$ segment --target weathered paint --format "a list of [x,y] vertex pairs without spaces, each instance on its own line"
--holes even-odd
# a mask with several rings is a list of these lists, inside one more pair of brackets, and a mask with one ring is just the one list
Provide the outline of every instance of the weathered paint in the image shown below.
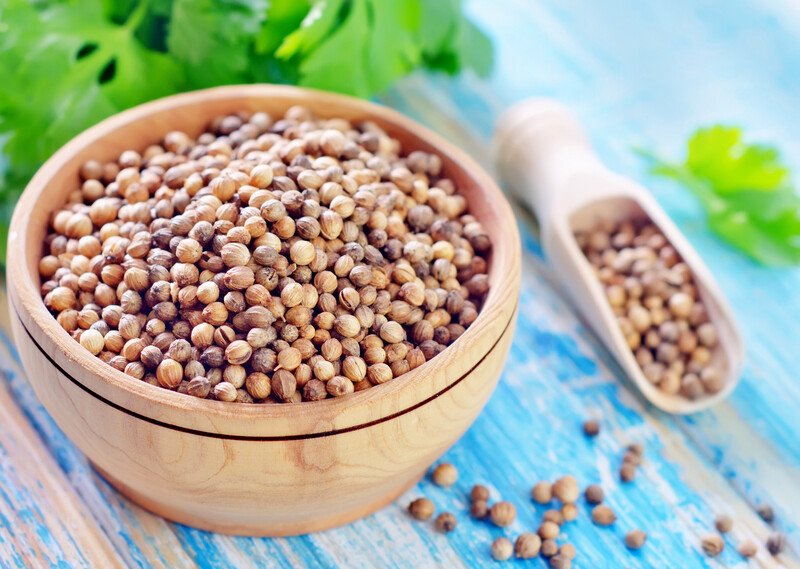
[[[800,295],[800,271],[759,268],[709,234],[697,207],[682,189],[648,177],[630,148],[641,144],[673,155],[682,151],[682,140],[698,125],[719,121],[743,124],[755,135],[779,142],[793,165],[800,169],[800,117],[796,102],[800,87],[800,12],[790,0],[745,1],[734,4],[714,0],[659,2],[552,0],[538,2],[473,0],[468,7],[497,43],[498,67],[489,82],[414,75],[383,99],[442,133],[490,167],[489,137],[495,116],[510,102],[532,95],[557,97],[573,106],[585,123],[602,157],[611,167],[648,185],[707,261],[728,294],[745,333],[749,357],[744,378],[730,400],[710,412],[675,419],[646,406],[625,381],[599,342],[562,299],[542,257],[528,215],[520,214],[526,265],[518,327],[503,380],[483,415],[444,458],[458,465],[461,478],[447,491],[424,481],[391,506],[350,526],[299,538],[269,540],[215,535],[166,522],[129,503],[103,482],[54,424],[29,391],[6,337],[0,355],[10,392],[32,430],[7,396],[0,397],[0,410],[11,424],[0,429],[0,565],[92,566],[92,556],[104,555],[132,567],[495,567],[487,552],[493,538],[536,528],[544,510],[527,497],[533,482],[572,472],[582,484],[601,482],[620,518],[613,528],[593,527],[582,501],[578,520],[565,526],[564,538],[578,546],[577,568],[747,566],[735,552],[735,540],[743,535],[762,543],[769,529],[754,513],[756,503],[772,503],[796,553],[800,548],[800,383],[795,378],[800,365]],[[468,488],[479,481],[518,506],[518,520],[504,531],[466,516]],[[447,537],[434,532],[430,524],[411,521],[402,510],[414,496],[427,494],[439,508],[459,513],[459,528]],[[698,550],[699,537],[712,528],[714,515],[725,512],[735,516],[736,528],[723,555],[711,563]],[[616,474],[624,447],[633,440],[646,443],[646,461],[632,484],[620,485]],[[624,532],[637,526],[650,536],[644,550],[630,554],[621,542]],[[588,416],[600,417],[604,432],[595,440],[583,437],[579,425]],[[762,550],[751,566],[774,567],[778,563]],[[798,567],[795,556],[783,555],[783,566]],[[525,565],[545,567],[541,559]]]

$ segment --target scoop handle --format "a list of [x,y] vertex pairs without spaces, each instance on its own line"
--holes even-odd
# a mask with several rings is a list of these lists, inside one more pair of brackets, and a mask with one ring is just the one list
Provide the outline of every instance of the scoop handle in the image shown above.
[[564,190],[569,180],[579,174],[602,174],[608,172],[599,160],[592,149],[585,133],[572,113],[563,105],[553,100],[540,98],[526,100],[511,107],[499,119],[495,135],[496,161],[499,172],[507,188],[518,198],[531,208],[541,221],[547,219],[555,205],[567,205],[580,196],[565,195]]

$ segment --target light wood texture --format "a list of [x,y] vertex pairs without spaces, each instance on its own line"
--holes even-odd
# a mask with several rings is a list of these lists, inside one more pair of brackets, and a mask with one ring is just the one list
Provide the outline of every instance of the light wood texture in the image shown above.
[[[545,508],[529,503],[528,493],[533,482],[573,472],[582,484],[601,482],[620,518],[614,528],[593,527],[582,502],[578,519],[566,527],[564,540],[576,544],[579,552],[572,569],[733,568],[739,569],[797,567],[800,544],[800,395],[798,338],[800,334],[800,271],[760,268],[712,236],[689,195],[675,185],[650,177],[632,147],[644,146],[677,156],[693,127],[717,121],[744,124],[756,139],[778,142],[796,171],[800,166],[800,116],[796,108],[800,86],[800,15],[795,2],[784,0],[729,2],[718,0],[680,0],[635,4],[616,0],[588,3],[584,0],[472,0],[464,3],[496,43],[498,62],[493,78],[484,82],[468,76],[455,79],[419,74],[404,81],[381,99],[454,142],[488,168],[492,162],[490,141],[497,117],[511,102],[535,95],[558,97],[576,110],[604,164],[648,187],[708,264],[730,301],[742,327],[748,350],[743,377],[733,395],[712,409],[688,416],[668,415],[644,403],[598,338],[576,314],[542,255],[534,220],[516,205],[523,241],[522,294],[517,328],[503,376],[488,405],[465,435],[441,458],[457,465],[460,479],[450,490],[436,487],[426,478],[392,504],[366,518],[336,529],[293,538],[244,538],[206,532],[166,521],[132,504],[101,479],[40,404],[14,358],[12,341],[0,332],[0,360],[13,401],[24,413],[40,440],[24,442],[32,455],[37,444],[54,458],[68,485],[55,485],[45,469],[16,480],[3,470],[2,485],[6,494],[37,504],[41,487],[49,493],[72,492],[128,567],[277,568],[500,568],[488,553],[493,538],[536,529]],[[72,567],[90,567],[69,545],[48,536],[81,532],[66,516],[51,516],[44,525],[10,510],[0,529],[2,567],[21,565],[8,551],[27,551],[23,535],[40,536],[42,551]],[[518,506],[518,521],[506,530],[467,517],[467,495],[473,483],[483,483]],[[423,494],[458,517],[458,529],[445,536],[405,515],[407,502]],[[720,558],[708,559],[699,551],[699,540],[721,511],[735,516],[735,527]],[[633,439],[647,444],[645,464],[632,484],[619,484],[616,470],[626,444]],[[790,550],[775,559],[762,548],[765,537],[775,529],[787,534]],[[621,540],[630,527],[642,527],[650,536],[643,551],[629,552]],[[588,416],[600,418],[603,431],[593,442],[580,436],[580,423]],[[740,538],[751,537],[762,549],[750,563],[735,553]],[[771,527],[755,514],[756,505],[772,504],[778,517]],[[546,569],[546,561],[509,562],[508,566]]]
[[[370,103],[336,95],[278,86],[244,86],[219,88],[162,99],[112,117],[71,141],[42,166],[19,201],[10,228],[8,266],[12,326],[21,356],[36,393],[62,429],[116,487],[132,500],[170,519],[215,531],[261,535],[284,535],[310,532],[352,521],[390,502],[415,482],[427,467],[463,434],[487,400],[496,383],[511,340],[519,283],[519,239],[510,208],[497,187],[465,154],[396,112]],[[45,309],[38,292],[37,262],[50,211],[78,184],[78,168],[89,157],[108,161],[126,148],[143,149],[173,129],[198,134],[213,117],[239,110],[265,111],[277,117],[293,104],[304,104],[320,116],[376,121],[402,142],[406,151],[424,149],[441,155],[445,174],[453,179],[488,232],[495,248],[490,258],[490,292],[478,319],[448,350],[430,362],[382,386],[347,396],[305,405],[250,405],[201,400],[150,386],[109,367],[78,346]]]
[[[610,171],[599,161],[576,118],[565,106],[551,99],[529,99],[513,106],[500,117],[495,138],[499,172],[510,191],[533,210],[541,221],[541,244],[547,259],[577,308],[603,340],[633,383],[652,404],[667,412],[683,414],[696,413],[717,404],[732,393],[741,377],[745,350],[740,331],[726,299],[703,260],[649,192],[631,180]],[[622,332],[601,285],[575,239],[575,233],[593,231],[601,222],[637,220],[650,221],[659,228],[692,271],[694,282],[719,336],[719,344],[712,352],[712,361],[724,380],[724,386],[719,392],[694,400],[664,392],[646,378]]]

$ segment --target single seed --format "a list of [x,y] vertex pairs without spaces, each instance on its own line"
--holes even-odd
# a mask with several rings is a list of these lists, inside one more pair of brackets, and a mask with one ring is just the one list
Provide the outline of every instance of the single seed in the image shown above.
[[766,544],[767,549],[771,555],[776,556],[783,552],[786,547],[786,538],[783,534],[779,533],[772,533],[768,538]]
[[505,501],[500,501],[491,506],[490,513],[490,518],[493,524],[500,527],[506,527],[512,524],[516,517],[516,509],[512,503]]
[[531,491],[531,496],[534,501],[540,504],[547,504],[551,502],[553,497],[552,486],[549,482],[541,481],[534,485]]
[[514,546],[514,553],[517,558],[524,559],[528,559],[535,558],[539,553],[542,542],[541,538],[536,534],[529,532],[524,532],[517,537]]
[[435,526],[437,530],[444,533],[448,533],[454,530],[457,525],[457,521],[455,517],[452,513],[448,512],[443,512],[437,516],[435,522]]
[[589,504],[596,505],[602,503],[604,499],[604,493],[603,488],[596,484],[592,484],[587,487],[584,492],[584,496]]
[[479,499],[472,501],[470,508],[470,514],[473,518],[478,519],[484,519],[489,513],[489,506],[486,500]]
[[410,515],[414,518],[422,521],[430,519],[435,511],[435,508],[431,500],[424,498],[417,498],[409,504],[408,510]]
[[600,431],[600,423],[596,420],[592,419],[584,422],[583,425],[583,430],[586,435],[590,437],[594,437],[598,435]]
[[490,500],[490,493],[489,489],[485,486],[479,484],[475,484],[471,489],[470,498],[473,502],[481,500],[486,501]]
[[728,533],[732,529],[733,525],[733,521],[731,517],[727,515],[718,515],[715,521],[715,526],[717,530],[721,533]]
[[557,480],[553,485],[553,493],[554,497],[563,503],[574,503],[578,499],[580,492],[576,479],[572,475],[567,475]]
[[757,507],[757,513],[765,522],[770,523],[774,522],[775,517],[774,510],[770,505],[766,504],[762,504]]
[[718,535],[714,534],[703,537],[701,542],[701,546],[704,552],[710,557],[717,557],[723,550],[725,545],[723,539]]
[[432,479],[435,484],[439,486],[446,487],[452,486],[456,481],[458,477],[458,471],[451,463],[441,463],[436,467],[432,473]]
[[745,540],[740,543],[738,547],[738,551],[740,555],[746,558],[751,558],[757,554],[757,546],[751,540]]
[[597,525],[604,526],[608,526],[612,524],[616,521],[616,515],[612,509],[608,506],[603,504],[599,504],[593,508],[591,514],[593,522]]
[[508,538],[500,537],[495,539],[491,547],[491,553],[494,560],[501,561],[508,560],[514,552],[514,546]]
[[625,541],[626,547],[633,550],[637,550],[641,548],[644,544],[648,535],[643,531],[639,529],[634,529],[627,533],[625,537]]

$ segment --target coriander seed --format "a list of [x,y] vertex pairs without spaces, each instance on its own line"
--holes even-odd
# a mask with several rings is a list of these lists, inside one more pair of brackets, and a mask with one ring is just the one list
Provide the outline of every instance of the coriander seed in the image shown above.
[[635,529],[628,532],[625,536],[625,541],[626,547],[633,550],[637,550],[641,548],[644,544],[648,535],[643,531],[639,529]]
[[457,525],[457,521],[455,517],[451,512],[445,512],[438,515],[435,521],[435,526],[437,530],[444,533],[448,533],[454,530]]
[[500,537],[495,539],[491,546],[491,554],[493,558],[498,561],[504,561],[509,559],[514,552],[514,546],[508,538]]
[[534,501],[540,504],[547,504],[551,502],[553,497],[552,486],[549,482],[541,481],[534,485],[531,491],[531,496]]
[[413,518],[423,521],[430,519],[435,511],[435,508],[431,500],[427,498],[417,498],[409,504],[408,511]]
[[731,517],[727,515],[719,515],[715,520],[715,526],[717,530],[721,533],[728,533],[732,529],[733,525],[733,521]]
[[448,463],[440,463],[433,471],[431,476],[434,483],[439,486],[446,487],[452,486],[456,481],[458,477],[458,472],[452,464]]
[[542,541],[538,535],[530,532],[524,532],[517,537],[514,546],[514,554],[517,558],[524,559],[528,559],[535,558],[538,554],[540,550]]
[[593,508],[591,513],[592,521],[597,525],[604,526],[608,526],[612,524],[616,521],[616,515],[610,507],[604,504],[599,504]]
[[504,501],[500,501],[491,506],[490,511],[490,518],[493,524],[500,527],[506,527],[512,524],[516,517],[516,508],[510,502]]
[[714,534],[703,537],[701,541],[701,546],[704,552],[710,557],[717,557],[723,550],[725,545],[723,539],[718,535]]

